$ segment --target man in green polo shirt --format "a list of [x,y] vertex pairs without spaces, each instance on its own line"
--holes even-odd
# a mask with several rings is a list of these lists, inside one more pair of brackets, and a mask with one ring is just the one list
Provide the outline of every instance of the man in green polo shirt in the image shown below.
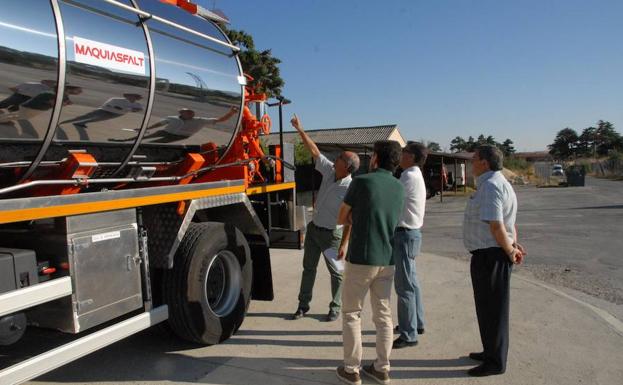
[[370,291],[370,299],[377,336],[376,345],[377,359],[371,364],[363,367],[363,374],[382,384],[389,384],[389,356],[392,348],[393,330],[390,300],[395,269],[392,254],[392,244],[394,233],[403,209],[404,189],[400,181],[392,176],[400,160],[401,150],[399,143],[392,141],[377,141],[374,146],[374,151],[370,163],[373,172],[354,178],[346,194],[338,216],[338,224],[352,224],[351,233],[343,282],[342,302],[343,326],[344,365],[337,368],[337,376],[343,382],[353,385],[361,385],[360,370],[362,355],[361,328],[361,312],[366,294]]

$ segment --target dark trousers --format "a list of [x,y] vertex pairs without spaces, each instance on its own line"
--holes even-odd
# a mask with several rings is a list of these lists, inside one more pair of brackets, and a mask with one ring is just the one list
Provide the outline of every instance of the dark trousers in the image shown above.
[[485,359],[484,363],[495,370],[505,371],[509,342],[509,299],[512,264],[505,252],[500,248],[478,249],[472,252],[471,264],[470,268],[477,316],[482,344],[483,346]]
[[0,109],[6,108],[12,112],[19,110],[19,105],[27,101],[32,98],[30,96],[24,95],[18,93],[14,93],[0,102]]

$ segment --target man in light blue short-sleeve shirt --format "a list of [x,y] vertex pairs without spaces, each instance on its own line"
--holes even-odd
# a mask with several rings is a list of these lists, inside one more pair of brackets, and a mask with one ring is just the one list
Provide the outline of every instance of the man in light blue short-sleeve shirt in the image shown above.
[[464,221],[464,246],[472,254],[470,268],[477,316],[483,351],[470,353],[469,357],[483,363],[467,371],[469,375],[478,377],[505,373],[509,341],[510,280],[513,264],[521,263],[526,253],[524,248],[517,243],[517,233],[515,225],[517,210],[517,200],[514,190],[501,172],[503,159],[501,151],[493,145],[481,145],[476,149],[472,162],[473,173],[477,178],[477,190],[469,199],[465,210]]

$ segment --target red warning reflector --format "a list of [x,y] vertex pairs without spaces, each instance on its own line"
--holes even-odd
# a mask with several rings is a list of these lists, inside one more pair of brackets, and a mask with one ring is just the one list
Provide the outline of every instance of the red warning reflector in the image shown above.
[[52,274],[56,272],[56,268],[52,267],[50,267],[42,269],[40,273],[44,275],[48,275]]

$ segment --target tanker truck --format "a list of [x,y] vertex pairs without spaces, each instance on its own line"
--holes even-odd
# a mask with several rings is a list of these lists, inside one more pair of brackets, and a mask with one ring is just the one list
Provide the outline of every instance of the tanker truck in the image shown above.
[[[217,344],[229,338],[242,324],[251,299],[273,300],[270,248],[300,248],[301,236],[295,225],[295,188],[291,147],[263,149],[259,138],[270,131],[271,121],[265,111],[266,95],[256,92],[252,79],[243,73],[238,55],[239,50],[219,27],[223,17],[184,0],[23,0],[2,2],[0,16],[0,363],[0,384],[22,383],[160,322],[181,338],[203,345]],[[58,346],[28,335],[39,330],[63,336]],[[22,343],[33,350],[20,359],[13,356]]]

